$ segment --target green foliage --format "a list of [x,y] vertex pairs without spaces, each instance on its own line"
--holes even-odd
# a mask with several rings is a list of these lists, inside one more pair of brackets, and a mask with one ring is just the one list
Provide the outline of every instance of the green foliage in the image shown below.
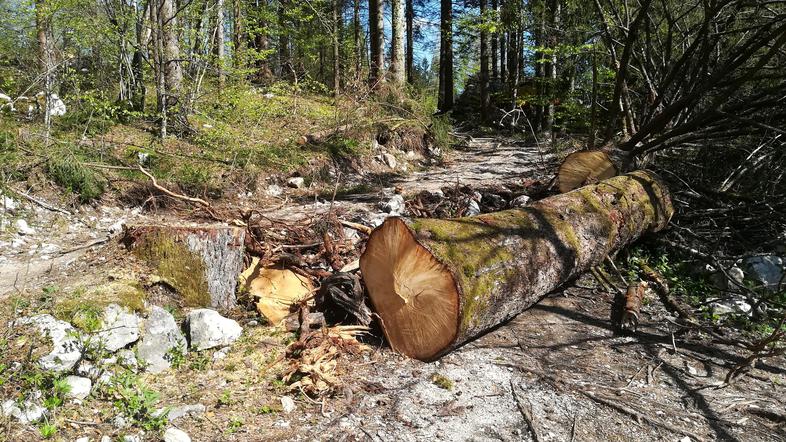
[[114,408],[123,415],[131,419],[134,424],[148,431],[156,431],[162,429],[168,421],[168,410],[160,414],[155,414],[156,406],[159,401],[159,394],[142,383],[136,374],[130,371],[124,371],[112,377],[109,389],[110,394],[115,396],[113,403]]
[[166,354],[164,358],[169,362],[173,369],[177,369],[184,365],[186,360],[186,356],[185,349],[177,346],[170,349]]
[[438,116],[432,116],[431,121],[430,132],[433,137],[434,145],[444,150],[449,149],[454,143],[454,137],[449,133],[452,129],[452,123],[448,115],[442,115]]
[[131,110],[127,104],[118,102],[106,96],[106,91],[92,90],[83,93],[69,101],[70,106],[66,114],[53,120],[55,129],[60,133],[78,132],[87,135],[92,136],[105,133],[114,126],[121,123],[128,123],[142,116],[141,113]]
[[85,203],[99,198],[104,193],[104,180],[93,170],[89,167],[83,164],[82,160],[76,155],[69,152],[59,152],[49,157],[47,164],[47,173],[56,183],[70,192],[77,194],[80,202]]
[[431,378],[432,382],[437,386],[443,389],[448,390],[452,390],[454,386],[454,382],[450,379],[443,375],[438,373],[434,373]]
[[53,424],[47,422],[39,426],[39,433],[43,439],[49,439],[55,436],[57,432],[57,427]]
[[244,424],[244,423],[243,419],[236,417],[232,417],[230,420],[226,430],[227,435],[228,434],[232,434],[238,431]]

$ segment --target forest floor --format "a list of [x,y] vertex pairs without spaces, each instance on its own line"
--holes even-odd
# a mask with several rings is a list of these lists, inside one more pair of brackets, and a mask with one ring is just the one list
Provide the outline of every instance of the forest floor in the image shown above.
[[[746,356],[740,350],[714,342],[707,336],[682,330],[656,300],[646,300],[638,332],[629,336],[616,335],[609,319],[612,295],[584,277],[551,294],[508,323],[430,364],[404,358],[383,345],[367,345],[364,351],[341,355],[334,395],[316,400],[289,389],[280,379],[286,364],[280,359],[294,336],[261,324],[252,312],[234,312],[245,333],[224,359],[212,359],[212,352],[190,353],[180,368],[161,375],[142,374],[139,381],[160,394],[160,406],[202,404],[207,410],[172,422],[197,441],[296,440],[418,440],[589,441],[786,440],[783,415],[786,407],[786,362],[781,358],[764,361],[729,386],[722,383],[731,365]],[[23,202],[26,220],[37,233],[3,241],[0,256],[0,321],[53,308],[58,297],[119,281],[139,279],[144,271],[116,240],[120,223],[152,223],[181,220],[182,214],[163,209],[155,213],[134,208],[99,207],[68,215]],[[478,138],[448,153],[443,164],[409,173],[380,173],[367,178],[365,191],[322,199],[311,190],[286,189],[284,195],[263,201],[231,201],[226,204],[257,204],[269,218],[291,220],[334,212],[344,219],[373,224],[381,215],[377,204],[397,192],[405,195],[453,186],[489,187],[535,181],[547,183],[554,174],[557,156],[504,138]],[[137,434],[138,428],[124,429],[115,425],[112,396],[97,393],[80,404],[67,402],[58,412],[58,438],[69,441],[86,435],[96,441],[105,435]],[[40,436],[35,428],[0,419],[0,440],[34,440]],[[293,396],[297,407],[289,413],[282,409],[281,396]],[[158,440],[154,431],[147,431],[144,440]]]

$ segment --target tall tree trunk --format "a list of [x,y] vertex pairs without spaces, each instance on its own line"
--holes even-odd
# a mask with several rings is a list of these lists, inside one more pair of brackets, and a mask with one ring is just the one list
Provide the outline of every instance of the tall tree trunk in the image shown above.
[[289,5],[289,0],[279,0],[278,16],[279,36],[278,46],[279,68],[279,75],[283,78],[294,80],[292,73],[293,71],[293,67],[291,58],[289,32],[288,27],[288,21],[286,17],[286,9]]
[[147,48],[150,38],[150,29],[146,24],[146,18],[148,14],[148,9],[152,2],[149,1],[141,6],[141,11],[137,8],[135,24],[136,44],[132,60],[132,70],[134,81],[132,88],[131,101],[133,111],[144,112],[146,89],[144,78],[144,73],[145,55],[143,51]]
[[355,68],[355,81],[359,80],[362,72],[362,64],[364,48],[361,44],[361,33],[360,10],[360,0],[354,0],[353,5],[353,40],[355,52],[354,54]]
[[[499,33],[495,31],[491,37],[491,77],[496,80],[499,76],[498,65],[498,47]],[[498,18],[499,9],[498,0],[492,0],[491,5],[496,17]]]
[[246,40],[245,33],[245,19],[243,12],[242,4],[243,0],[232,0],[233,16],[232,39],[233,66],[240,69],[242,62],[241,58],[245,52],[245,44]]
[[503,86],[507,81],[506,58],[506,45],[507,33],[503,32],[500,36],[499,41],[499,54],[500,76],[500,82]]
[[544,129],[548,134],[553,141],[553,128],[555,116],[555,95],[558,72],[558,62],[556,50],[558,45],[561,8],[561,0],[552,0],[550,5],[551,19],[551,31],[549,37],[549,48],[551,51],[550,61],[547,66],[547,92],[548,104],[546,110],[544,125]]
[[[546,94],[545,77],[548,69],[544,60],[544,53],[541,48],[545,47],[546,43],[546,5],[545,0],[541,0],[536,3],[532,3],[532,5],[540,8],[537,12],[538,22],[535,37],[536,48],[540,48],[535,53],[535,79],[537,91],[540,100],[545,100]],[[534,116],[535,124],[534,130],[538,133],[542,132],[544,125],[545,116],[546,112],[544,103],[540,102],[536,107]]]
[[405,9],[405,0],[391,0],[392,8],[391,20],[392,24],[391,65],[391,79],[393,84],[399,86],[405,83],[406,79],[405,62],[405,17],[404,13]]
[[452,0],[440,0],[440,58],[439,93],[438,106],[440,112],[447,112],[452,110],[454,105],[453,55],[452,40]]
[[54,57],[51,38],[51,29],[50,14],[46,0],[36,0],[35,5],[36,33],[38,48],[38,55],[40,68],[44,84],[44,104],[43,115],[46,133],[46,143],[48,143],[51,126],[51,96],[54,80]]
[[490,105],[489,82],[488,49],[488,34],[486,26],[487,0],[480,0],[480,13],[481,21],[480,44],[480,107],[481,119],[487,121]]
[[413,84],[415,79],[414,74],[415,74],[414,69],[414,0],[406,0],[406,13],[405,11],[406,19],[406,78],[408,83]]
[[392,348],[405,355],[424,360],[432,360],[510,319],[535,303],[546,294],[600,263],[611,253],[631,243],[645,233],[658,231],[666,227],[673,212],[668,190],[659,177],[648,171],[637,171],[563,194],[547,198],[525,208],[456,219],[406,219],[391,217],[371,233],[359,263],[373,308],[379,316],[383,331]]
[[160,0],[160,20],[162,28],[164,52],[165,78],[167,93],[171,96],[177,99],[181,99],[183,77],[178,35],[176,11],[173,0]]
[[226,79],[225,64],[225,25],[224,0],[216,0],[216,28],[215,35],[216,43],[215,47],[217,68],[218,68],[218,82],[219,92],[224,89]]
[[370,63],[370,83],[373,89],[377,89],[380,83],[384,82],[384,74],[383,76],[384,67],[384,0],[369,0],[369,23],[370,45],[371,56]]
[[333,89],[334,97],[338,97],[340,93],[341,70],[340,69],[340,55],[339,36],[341,25],[340,21],[342,4],[341,5],[341,0],[334,0],[332,9],[333,13],[333,27],[332,31],[333,55]]
[[[256,20],[254,34],[253,46],[258,52],[265,53],[264,57],[256,61],[257,74],[257,78],[264,81],[272,78],[273,74],[268,60],[270,47],[270,40],[268,36],[268,23],[264,20],[265,14],[255,14]],[[268,4],[268,0],[257,0],[257,7],[263,10],[267,9]]]

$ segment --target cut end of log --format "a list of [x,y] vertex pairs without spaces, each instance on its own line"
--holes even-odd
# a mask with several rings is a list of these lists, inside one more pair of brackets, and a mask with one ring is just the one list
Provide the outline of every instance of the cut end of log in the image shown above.
[[384,332],[391,346],[397,351],[405,355],[422,360],[429,360],[438,356],[440,352],[450,345],[456,338],[460,299],[455,280],[450,270],[417,241],[414,234],[400,218],[393,217],[388,219],[371,234],[366,250],[360,260],[360,267],[374,308],[381,318]]
[[589,184],[593,184],[617,175],[618,171],[609,157],[605,152],[599,151],[580,151],[568,155],[559,168],[558,175],[559,189],[562,194]]

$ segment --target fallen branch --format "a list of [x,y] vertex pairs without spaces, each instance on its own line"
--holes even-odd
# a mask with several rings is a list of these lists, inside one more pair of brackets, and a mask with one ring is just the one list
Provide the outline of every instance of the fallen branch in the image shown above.
[[197,204],[201,206],[213,219],[220,221],[225,221],[218,217],[213,210],[212,206],[206,201],[200,198],[196,198],[174,192],[160,185],[157,181],[155,177],[142,167],[142,165],[138,165],[138,170],[150,179],[153,187],[167,195],[173,198]]
[[532,436],[533,442],[539,442],[541,439],[538,432],[534,419],[531,412],[531,403],[529,409],[526,409],[521,402],[512,379],[510,379],[510,383],[511,391],[513,397],[517,405],[517,407],[524,420],[527,425],[528,429]]
[[370,235],[373,230],[372,228],[361,224],[348,221],[345,221],[341,220],[340,223],[344,226],[358,231],[367,234],[365,235]]
[[45,209],[52,211],[61,213],[67,215],[73,215],[70,211],[51,205],[42,200],[39,199],[19,190],[12,187],[10,189],[15,193],[36,204]]

